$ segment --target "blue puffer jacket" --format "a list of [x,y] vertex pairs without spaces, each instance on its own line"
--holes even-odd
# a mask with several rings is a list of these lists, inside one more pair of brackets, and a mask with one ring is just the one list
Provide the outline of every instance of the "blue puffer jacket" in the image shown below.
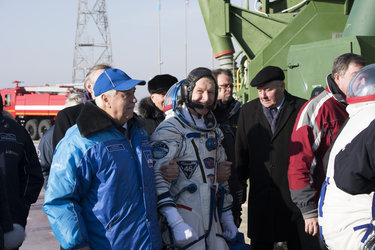
[[128,122],[129,139],[124,135],[121,127],[116,126],[111,118],[92,102],[87,102],[84,107],[75,125],[68,130],[65,136],[57,146],[53,160],[43,207],[43,211],[47,214],[54,233],[61,246],[66,249],[76,249],[88,245],[93,249],[162,249],[160,229],[157,222],[156,199],[152,159],[150,148],[146,132],[138,127],[134,118]]

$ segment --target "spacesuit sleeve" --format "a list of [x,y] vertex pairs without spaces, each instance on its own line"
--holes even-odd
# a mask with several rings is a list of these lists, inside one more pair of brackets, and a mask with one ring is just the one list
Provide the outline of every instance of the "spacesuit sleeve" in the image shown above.
[[183,137],[179,130],[177,129],[176,124],[168,120],[161,123],[153,134],[150,138],[151,142],[154,164],[154,168],[155,184],[158,202],[157,204],[159,208],[166,205],[170,205],[175,206],[175,203],[170,192],[171,183],[162,177],[161,166],[166,165],[172,160],[176,158],[180,150],[180,145],[182,145],[182,141]]

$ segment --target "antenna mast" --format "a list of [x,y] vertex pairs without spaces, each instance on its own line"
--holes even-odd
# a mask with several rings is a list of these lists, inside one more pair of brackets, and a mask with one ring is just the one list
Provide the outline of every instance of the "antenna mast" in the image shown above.
[[75,46],[73,64],[73,70],[72,83],[83,83],[86,75],[92,66],[100,63],[112,65],[112,48],[106,8],[106,0],[79,0],[77,20]]

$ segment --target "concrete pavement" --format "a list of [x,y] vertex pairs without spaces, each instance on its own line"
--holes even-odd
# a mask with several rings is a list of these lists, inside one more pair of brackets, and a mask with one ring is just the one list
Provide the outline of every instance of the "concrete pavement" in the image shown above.
[[23,244],[20,248],[20,250],[44,250],[59,249],[59,245],[53,234],[52,230],[49,225],[47,217],[42,210],[42,206],[44,199],[44,189],[43,189],[36,203],[34,203],[31,207],[27,221],[26,232],[26,238]]
[[[59,245],[53,234],[52,230],[49,225],[47,217],[42,210],[42,206],[44,199],[44,190],[43,188],[36,203],[31,206],[30,212],[27,220],[26,233],[26,239],[23,244],[20,248],[20,250],[44,250],[59,249]],[[245,236],[245,240],[248,244],[250,239],[246,237],[247,225],[247,205],[246,203],[242,206],[243,212],[243,219],[239,231],[243,232]]]

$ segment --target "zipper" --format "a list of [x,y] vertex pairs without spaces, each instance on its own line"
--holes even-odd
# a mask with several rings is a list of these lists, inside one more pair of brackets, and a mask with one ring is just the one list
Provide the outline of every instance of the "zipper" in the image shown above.
[[108,224],[107,229],[110,233],[111,231],[111,226],[121,218],[122,212],[118,217],[113,220]]

